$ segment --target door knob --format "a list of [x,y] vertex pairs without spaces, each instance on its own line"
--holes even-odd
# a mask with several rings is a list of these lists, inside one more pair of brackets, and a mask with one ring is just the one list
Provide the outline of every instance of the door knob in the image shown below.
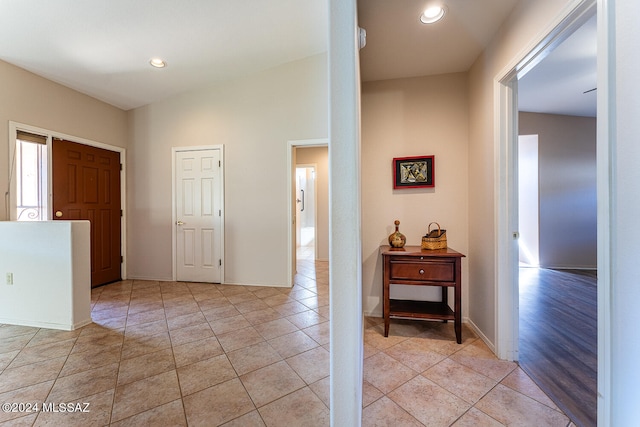
[[62,211],[56,211],[55,214],[56,218],[61,218],[63,215]]
[[180,226],[181,225],[182,225],[186,224],[182,221],[179,220],[175,223]]

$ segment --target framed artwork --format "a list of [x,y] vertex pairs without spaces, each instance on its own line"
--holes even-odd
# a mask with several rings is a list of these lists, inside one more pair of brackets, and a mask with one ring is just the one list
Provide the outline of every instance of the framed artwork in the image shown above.
[[394,174],[394,189],[413,188],[434,187],[434,155],[429,156],[393,158]]

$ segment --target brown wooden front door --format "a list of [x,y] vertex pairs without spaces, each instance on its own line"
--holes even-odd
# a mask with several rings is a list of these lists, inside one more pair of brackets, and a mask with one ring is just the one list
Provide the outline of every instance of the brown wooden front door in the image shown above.
[[94,287],[121,279],[121,206],[120,183],[120,153],[67,141],[54,139],[52,146],[53,206],[54,220],[89,220],[91,224],[91,286]]

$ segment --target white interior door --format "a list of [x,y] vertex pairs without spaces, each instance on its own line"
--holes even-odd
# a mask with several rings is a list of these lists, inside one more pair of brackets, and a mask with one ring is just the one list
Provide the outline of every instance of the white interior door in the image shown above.
[[220,148],[175,152],[175,174],[176,232],[176,280],[181,281],[220,283],[222,278],[222,171]]

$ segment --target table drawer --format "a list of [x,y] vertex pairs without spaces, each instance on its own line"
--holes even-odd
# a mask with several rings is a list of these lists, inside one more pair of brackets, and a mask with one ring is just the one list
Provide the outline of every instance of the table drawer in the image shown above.
[[391,281],[396,280],[440,281],[447,282],[455,282],[454,262],[441,261],[422,261],[418,262],[404,261],[399,261],[391,260],[390,265],[390,277]]

